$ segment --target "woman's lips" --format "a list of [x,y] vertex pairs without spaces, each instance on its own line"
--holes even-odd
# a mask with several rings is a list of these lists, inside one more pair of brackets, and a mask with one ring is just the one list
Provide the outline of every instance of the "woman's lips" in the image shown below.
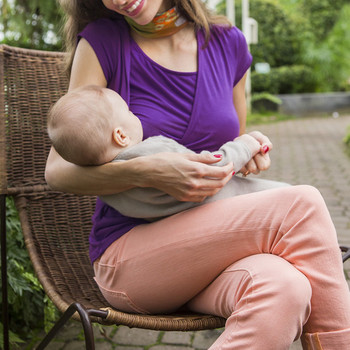
[[124,8],[122,9],[131,17],[136,16],[141,10],[143,6],[145,0],[137,0],[131,3],[131,4]]

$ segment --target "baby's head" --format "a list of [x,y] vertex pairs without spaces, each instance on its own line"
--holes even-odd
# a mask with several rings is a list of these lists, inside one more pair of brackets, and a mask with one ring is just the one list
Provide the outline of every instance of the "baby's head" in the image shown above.
[[106,163],[112,160],[126,147],[133,145],[142,141],[142,127],[140,121],[134,114],[130,112],[126,103],[117,93],[112,90],[93,85],[78,88],[69,92],[58,100],[54,106],[50,110],[48,118],[48,133],[54,147],[61,157],[72,163],[79,165],[98,165]]

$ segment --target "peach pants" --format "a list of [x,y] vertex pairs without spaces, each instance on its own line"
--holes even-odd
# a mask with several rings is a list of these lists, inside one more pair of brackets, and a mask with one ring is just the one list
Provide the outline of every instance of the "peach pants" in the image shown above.
[[335,229],[323,199],[315,188],[308,186],[296,186],[270,190],[231,198],[204,205],[149,224],[136,227],[112,244],[94,265],[96,280],[107,301],[116,308],[128,312],[153,313],[167,313],[185,305],[193,311],[218,315],[227,318],[225,330],[210,349],[278,350],[288,349],[292,342],[302,335],[304,349],[344,350],[350,348],[350,294],[344,275]]

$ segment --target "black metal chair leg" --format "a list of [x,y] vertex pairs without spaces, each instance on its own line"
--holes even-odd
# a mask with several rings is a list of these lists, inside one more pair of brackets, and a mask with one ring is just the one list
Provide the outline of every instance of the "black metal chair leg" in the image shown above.
[[8,303],[7,268],[7,255],[6,232],[6,195],[2,194],[0,197],[0,217],[1,222],[0,226],[1,242],[1,269],[2,291],[2,312],[3,334],[3,350],[9,350],[9,318]]
[[86,350],[95,350],[95,346],[93,330],[92,325],[90,318],[89,313],[81,304],[77,303],[72,303],[66,311],[49,332],[46,336],[41,342],[36,349],[39,350],[45,349],[45,348],[59,331],[77,310],[78,314],[79,313],[84,330]]
[[350,258],[350,247],[345,246],[341,246],[340,248],[343,253],[344,251],[343,257],[342,255],[342,259],[343,263]]

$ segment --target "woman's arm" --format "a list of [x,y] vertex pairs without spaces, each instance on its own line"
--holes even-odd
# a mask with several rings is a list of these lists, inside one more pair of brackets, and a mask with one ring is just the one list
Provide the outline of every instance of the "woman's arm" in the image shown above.
[[213,167],[209,165],[221,160],[210,154],[192,154],[160,153],[150,156],[137,158],[122,162],[116,162],[94,167],[81,167],[64,161],[52,147],[48,160],[46,170],[46,179],[49,185],[54,189],[79,194],[98,195],[118,193],[134,187],[152,187],[163,191],[182,201],[188,201],[201,202],[207,197],[215,194],[231,179],[234,166],[230,163],[222,167]]
[[[137,158],[123,162],[116,162],[95,167],[81,167],[66,161],[52,148],[48,158],[45,173],[46,181],[54,189],[79,194],[97,195],[117,193],[135,187],[153,187],[161,190],[173,196],[178,200],[199,202],[219,191],[229,180],[232,176],[233,168],[232,163],[220,168],[209,165],[220,160],[211,155],[189,155],[170,153],[161,153],[151,156]],[[103,86],[107,85],[103,72],[95,53],[87,40],[81,39],[78,45],[73,63],[69,89],[73,89],[82,86],[92,84]]]
[[246,132],[246,127],[247,107],[246,103],[245,86],[246,84],[247,72],[243,77],[235,86],[233,90],[233,102],[238,116],[240,127],[240,135],[245,134]]
[[76,50],[73,62],[72,67],[69,86],[69,90],[71,90],[78,87],[92,84],[105,87],[107,86],[107,82],[103,72],[102,68],[96,55],[93,49],[86,39],[82,38],[79,42]]

